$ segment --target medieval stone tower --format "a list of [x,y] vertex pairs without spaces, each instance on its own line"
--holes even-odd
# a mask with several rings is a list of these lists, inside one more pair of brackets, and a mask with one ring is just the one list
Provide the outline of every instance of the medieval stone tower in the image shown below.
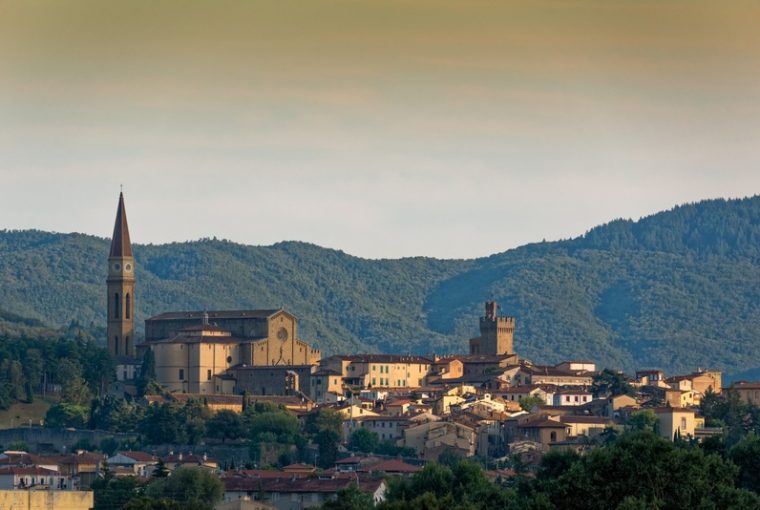
[[124,203],[123,194],[120,193],[113,235],[108,260],[107,297],[107,320],[108,348],[110,353],[117,358],[126,356],[135,357],[134,318],[135,301],[134,290],[135,283],[134,270],[134,263]]
[[497,305],[495,301],[487,301],[485,304],[485,315],[480,318],[480,337],[474,338],[470,340],[470,354],[477,355],[510,355],[514,353],[513,348],[513,340],[515,324],[515,317],[497,316]]

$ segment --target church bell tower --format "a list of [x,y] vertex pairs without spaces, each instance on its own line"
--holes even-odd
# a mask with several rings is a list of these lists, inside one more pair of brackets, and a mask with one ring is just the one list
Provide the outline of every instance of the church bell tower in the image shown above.
[[108,348],[111,355],[117,358],[126,356],[135,358],[134,317],[135,302],[134,289],[135,282],[134,273],[134,261],[128,228],[123,193],[120,193],[114,230],[108,260],[107,295],[107,320]]

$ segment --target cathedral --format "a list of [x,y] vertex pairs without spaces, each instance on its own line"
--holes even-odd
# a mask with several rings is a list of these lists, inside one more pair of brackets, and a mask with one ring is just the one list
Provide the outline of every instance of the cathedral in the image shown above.
[[[308,374],[320,359],[320,353],[298,337],[298,319],[284,309],[216,311],[184,311],[163,313],[145,320],[145,340],[137,345],[135,331],[135,265],[129,233],[123,194],[120,194],[114,230],[108,260],[108,276],[106,282],[108,295],[107,314],[108,349],[117,362],[117,391],[128,391],[138,372],[144,353],[149,350],[154,354],[156,379],[167,391],[174,392],[206,394],[227,393],[284,391],[286,385],[294,386],[293,390],[302,389],[298,381],[298,374]],[[265,384],[250,375],[265,372],[249,369],[267,366]],[[246,374],[245,383],[237,381],[240,373]]]

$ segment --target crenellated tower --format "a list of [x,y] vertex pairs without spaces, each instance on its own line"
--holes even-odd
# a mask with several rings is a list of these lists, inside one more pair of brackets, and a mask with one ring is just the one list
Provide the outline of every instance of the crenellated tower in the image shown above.
[[513,347],[513,342],[515,323],[515,317],[499,316],[497,314],[498,307],[495,301],[487,301],[485,304],[485,312],[484,316],[480,318],[480,336],[470,340],[470,354],[477,355],[509,355],[514,354]]
[[134,319],[135,301],[134,288],[135,284],[134,269],[134,261],[130,239],[124,202],[123,193],[120,193],[114,230],[108,260],[107,295],[107,320],[108,348],[110,353],[115,357],[135,357]]

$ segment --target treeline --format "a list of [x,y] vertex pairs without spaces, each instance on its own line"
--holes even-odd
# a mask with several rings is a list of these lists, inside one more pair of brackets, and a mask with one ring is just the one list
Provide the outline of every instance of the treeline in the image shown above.
[[[620,220],[595,228],[577,239],[533,244],[477,260],[438,260],[420,257],[397,260],[367,260],[304,243],[282,243],[265,247],[245,246],[226,241],[211,240],[163,245],[135,246],[138,283],[137,305],[138,329],[145,317],[169,310],[286,307],[300,317],[301,336],[319,346],[325,354],[365,351],[430,353],[463,352],[468,338],[476,334],[483,300],[494,297],[502,306],[503,313],[517,316],[515,347],[520,355],[541,363],[574,358],[592,358],[600,365],[632,371],[643,366],[662,368],[669,372],[686,372],[701,366],[737,372],[757,367],[755,342],[760,332],[760,197],[739,200],[714,200],[683,206],[636,221]],[[101,324],[105,307],[103,288],[108,241],[90,236],[29,231],[0,232],[0,304],[16,313],[16,321],[36,319],[58,327],[72,317],[83,323]]]
[[36,395],[49,394],[59,396],[65,402],[80,405],[89,405],[91,399],[95,396],[103,394],[114,377],[114,362],[108,352],[83,330],[73,325],[69,331],[58,337],[29,337],[0,336],[0,409],[6,409],[16,402],[32,402]]
[[[538,471],[490,480],[478,464],[463,459],[441,464],[430,463],[410,478],[394,478],[390,480],[386,501],[377,507],[381,510],[607,510],[664,510],[723,509],[744,510],[760,508],[757,461],[759,439],[752,435],[735,447],[737,454],[728,458],[695,443],[668,441],[649,431],[627,432],[608,444],[581,455],[571,451],[550,452],[544,456]],[[353,487],[341,492],[337,500],[324,504],[324,510],[358,510],[372,507],[371,496]]]

